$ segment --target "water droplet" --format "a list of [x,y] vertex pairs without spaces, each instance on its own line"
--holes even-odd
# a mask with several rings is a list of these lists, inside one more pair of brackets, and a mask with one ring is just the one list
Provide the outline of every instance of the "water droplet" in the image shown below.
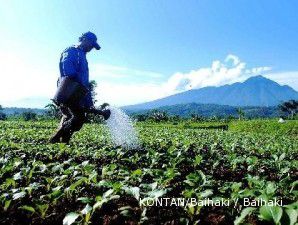
[[131,119],[128,115],[124,113],[124,111],[119,108],[112,106],[108,107],[111,111],[111,115],[109,119],[106,122],[110,132],[113,143],[118,146],[122,146],[122,147],[131,149],[132,148],[138,148],[139,146],[139,142],[138,135],[133,125],[133,123]]

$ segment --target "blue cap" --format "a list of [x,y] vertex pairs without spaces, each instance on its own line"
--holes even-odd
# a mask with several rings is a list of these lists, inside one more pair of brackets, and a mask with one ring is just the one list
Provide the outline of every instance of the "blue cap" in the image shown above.
[[82,34],[80,38],[79,37],[79,41],[83,41],[81,40],[85,39],[89,40],[92,44],[93,42],[93,47],[98,50],[100,49],[100,47],[98,43],[97,42],[97,38],[95,34],[89,31],[87,32]]

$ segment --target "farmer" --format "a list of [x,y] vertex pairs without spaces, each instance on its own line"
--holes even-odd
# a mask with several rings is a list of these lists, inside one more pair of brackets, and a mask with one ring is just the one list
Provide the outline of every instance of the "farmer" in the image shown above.
[[[59,66],[60,72],[60,76],[57,83],[58,88],[55,96],[53,100],[56,105],[58,105],[62,115],[61,121],[57,132],[50,138],[49,143],[55,143],[60,142],[69,143],[71,137],[75,131],[79,131],[86,121],[86,113],[89,112],[101,115],[106,119],[108,119],[110,115],[110,110],[100,110],[95,108],[92,101],[90,89],[88,63],[85,55],[94,48],[98,50],[101,48],[97,42],[97,38],[95,34],[91,32],[85,32],[79,38],[79,43],[65,49],[61,54]],[[79,93],[85,93],[81,95],[81,97]]]

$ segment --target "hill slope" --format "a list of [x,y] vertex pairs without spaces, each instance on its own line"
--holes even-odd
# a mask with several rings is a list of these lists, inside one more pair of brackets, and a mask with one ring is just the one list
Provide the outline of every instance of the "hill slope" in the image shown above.
[[139,110],[150,109],[179,104],[195,103],[206,104],[214,104],[236,106],[275,106],[284,101],[292,99],[298,99],[298,92],[286,85],[281,85],[260,75],[248,79],[242,83],[238,82],[230,85],[226,85],[218,87],[207,87],[191,90],[145,103],[122,107],[127,110]]

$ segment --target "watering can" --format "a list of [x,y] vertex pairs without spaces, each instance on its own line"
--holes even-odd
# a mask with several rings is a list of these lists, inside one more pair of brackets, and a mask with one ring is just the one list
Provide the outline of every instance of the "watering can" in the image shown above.
[[[86,87],[74,80],[73,78],[67,76],[61,78],[56,92],[54,96],[53,101],[56,105],[60,105],[62,104],[66,106],[76,106],[81,99],[86,96],[89,91]],[[103,116],[106,121],[109,117],[110,117],[111,113],[110,109],[108,109],[109,103],[105,103],[101,105],[99,109],[93,107],[90,109],[86,110],[87,112],[92,113]]]
[[84,86],[72,78],[68,76],[60,78],[58,87],[53,99],[52,99],[55,104],[58,105],[64,104],[62,105],[70,106],[77,105],[80,100],[87,95],[87,94],[89,90]]

